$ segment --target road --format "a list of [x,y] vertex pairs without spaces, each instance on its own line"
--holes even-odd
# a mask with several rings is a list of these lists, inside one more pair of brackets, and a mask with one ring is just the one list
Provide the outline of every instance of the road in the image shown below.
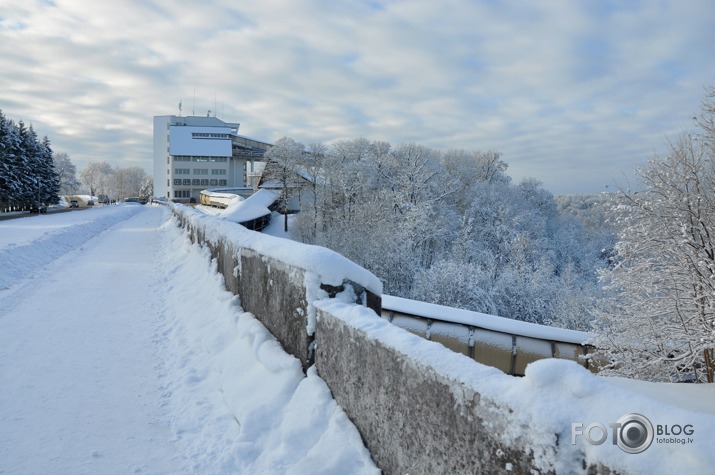
[[166,210],[158,207],[138,213],[55,260],[38,275],[30,275],[0,296],[3,313],[0,317],[0,473],[38,473],[38,469],[52,473],[168,473],[176,471],[175,449],[168,416],[161,404],[163,398],[156,373],[154,336],[157,316],[145,310],[159,306],[161,295],[152,286],[156,279],[157,228],[168,218]]

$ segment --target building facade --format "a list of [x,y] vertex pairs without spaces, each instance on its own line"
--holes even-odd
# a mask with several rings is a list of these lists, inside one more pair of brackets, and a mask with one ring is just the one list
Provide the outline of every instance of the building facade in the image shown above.
[[239,123],[227,123],[215,117],[185,116],[154,116],[153,121],[153,133],[154,193],[156,197],[182,202],[198,201],[201,190],[212,188],[253,189],[253,172],[255,168],[254,161],[261,160],[265,152],[272,144],[238,135]]

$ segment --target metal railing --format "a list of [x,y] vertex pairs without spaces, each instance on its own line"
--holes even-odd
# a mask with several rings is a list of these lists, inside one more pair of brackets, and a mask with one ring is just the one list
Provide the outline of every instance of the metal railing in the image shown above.
[[381,316],[396,325],[426,339],[438,342],[452,350],[465,355],[480,363],[495,367],[510,375],[523,376],[527,365],[532,362],[546,358],[558,358],[572,360],[595,372],[595,368],[583,357],[594,351],[594,347],[585,343],[591,337],[589,333],[538,325],[465,310],[383,295]]

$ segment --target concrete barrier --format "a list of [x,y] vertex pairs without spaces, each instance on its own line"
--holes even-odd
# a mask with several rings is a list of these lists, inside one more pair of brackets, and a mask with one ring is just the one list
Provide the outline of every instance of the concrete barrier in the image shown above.
[[233,293],[239,295],[243,309],[255,315],[279,341],[286,351],[300,359],[304,370],[313,363],[313,345],[315,322],[315,311],[312,301],[349,293],[356,302],[380,311],[381,283],[375,276],[333,251],[315,246],[304,245],[250,231],[235,223],[211,217],[183,205],[172,204],[173,212],[192,241],[207,246],[216,262],[218,271],[223,275],[226,288]]
[[[561,436],[548,427],[536,427],[519,409],[483,396],[473,381],[493,378],[500,382],[516,380],[493,368],[476,364],[468,357],[404,331],[379,317],[381,286],[373,275],[329,250],[287,241],[246,230],[234,223],[223,222],[181,205],[172,205],[173,212],[192,240],[209,247],[229,290],[239,295],[243,309],[254,314],[272,333],[287,351],[300,359],[304,367],[314,364],[338,403],[358,429],[377,464],[386,474],[487,473],[556,473],[560,467],[577,467],[587,473],[609,473],[608,467],[584,463],[585,458],[578,448],[558,443]],[[376,328],[395,339],[404,340],[401,345],[370,333],[370,328]],[[466,361],[469,377],[454,369]],[[426,361],[422,348],[427,348],[437,362]],[[355,315],[355,319],[345,318],[345,313]]]

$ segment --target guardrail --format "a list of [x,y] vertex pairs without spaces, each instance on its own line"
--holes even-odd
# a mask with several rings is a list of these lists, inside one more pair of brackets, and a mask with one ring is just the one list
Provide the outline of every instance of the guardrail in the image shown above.
[[465,355],[480,363],[497,368],[510,375],[523,376],[527,365],[535,361],[546,358],[558,358],[572,360],[596,373],[596,369],[584,356],[595,351],[595,347],[584,343],[593,335],[583,332],[563,329],[523,322],[487,314],[406,299],[383,294],[381,316],[397,326],[426,339],[437,342],[454,351]]

